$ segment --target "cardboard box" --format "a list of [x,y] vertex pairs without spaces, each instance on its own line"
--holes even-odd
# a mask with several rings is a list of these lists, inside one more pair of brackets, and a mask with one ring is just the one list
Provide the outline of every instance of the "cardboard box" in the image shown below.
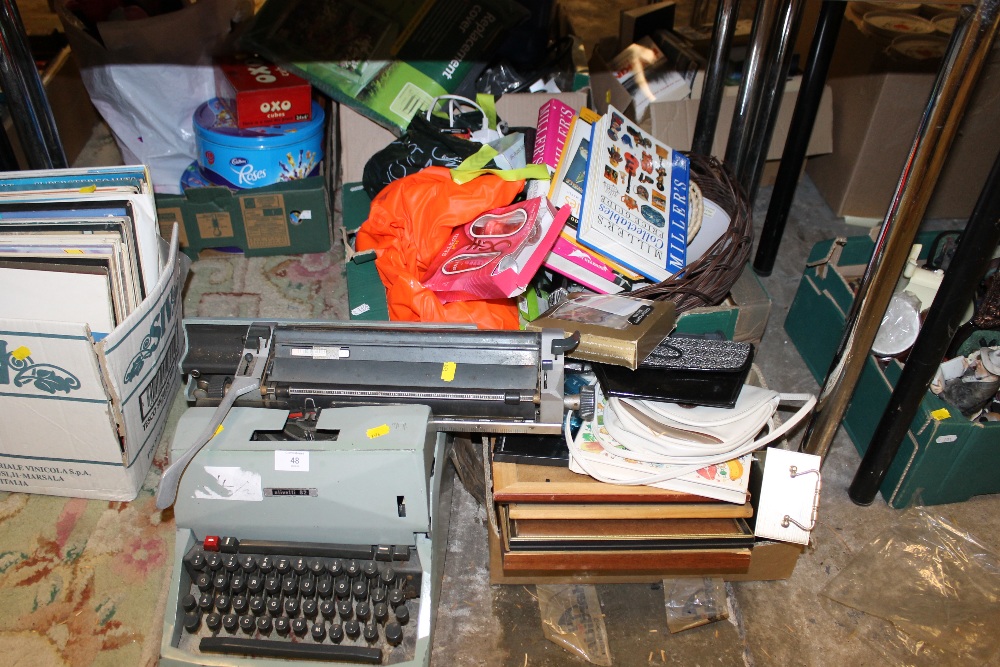
[[217,96],[233,114],[240,129],[311,120],[312,115],[312,87],[308,81],[278,66],[255,57],[244,57],[225,60],[216,64],[216,86]]
[[157,213],[163,235],[176,221],[181,229],[181,247],[191,257],[195,259],[202,250],[216,248],[240,248],[248,257],[287,254],[326,252],[331,248],[330,204],[325,178],[318,176],[235,192],[223,187],[191,188],[181,195],[156,195]]
[[123,501],[134,500],[144,481],[181,380],[177,363],[183,350],[181,291],[187,264],[173,238],[159,281],[140,307],[104,339],[95,344],[85,323],[0,319],[0,390],[5,398],[0,405],[0,490]]
[[[361,182],[365,165],[372,155],[392,142],[397,137],[393,133],[344,105],[338,105],[340,113],[340,183]],[[583,92],[555,93],[516,93],[501,96],[496,103],[496,110],[499,117],[513,127],[537,126],[539,108],[550,99],[556,98],[575,109],[579,109],[587,105],[587,95]]]
[[[893,61],[885,54],[881,42],[864,34],[848,19],[842,26],[827,82],[833,91],[833,150],[831,154],[810,160],[806,171],[836,215],[881,220],[886,214],[936,77],[937,62],[922,67]],[[994,49],[974,92],[927,209],[928,218],[969,218],[1000,146],[1000,134],[996,130],[996,120],[1000,115],[1000,51]]]
[[[996,445],[1000,440],[1000,424],[972,422],[931,392],[927,392],[911,422],[910,427],[880,489],[882,496],[894,508],[904,508],[915,502],[926,505],[963,501],[980,494],[1000,492],[1000,479],[988,463],[996,460]],[[842,246],[829,239],[814,246],[807,261],[812,265],[804,273],[784,324],[785,330],[815,378],[821,382],[826,375],[839,342],[854,295],[850,284],[860,278],[874,249],[874,244],[868,236],[848,237]],[[866,451],[902,371],[902,365],[896,360],[883,365],[869,355],[842,423],[860,453]],[[917,240],[926,250],[933,239],[933,234],[922,234]],[[947,410],[947,417],[936,411]]]
[[[649,130],[655,138],[677,150],[686,151],[691,149],[704,78],[699,75],[691,98],[675,101],[659,101],[649,104]],[[591,92],[595,109],[603,115],[609,104],[629,115],[632,102],[631,95],[615,79],[607,64],[607,56],[596,48],[590,62]],[[793,77],[786,82],[766,160],[780,160],[802,77]],[[824,90],[806,153],[810,156],[828,153],[833,149],[832,125],[833,115],[833,95],[828,85]],[[724,156],[735,107],[738,87],[726,86],[721,104],[712,151],[714,156]]]

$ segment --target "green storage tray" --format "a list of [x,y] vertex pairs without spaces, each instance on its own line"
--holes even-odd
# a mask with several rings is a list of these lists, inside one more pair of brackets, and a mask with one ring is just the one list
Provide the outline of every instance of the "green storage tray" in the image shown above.
[[[972,422],[929,391],[920,406],[880,489],[882,496],[892,507],[901,508],[915,504],[930,505],[963,501],[976,495],[1000,492],[1000,477],[989,463],[996,460],[996,445],[1000,440],[1000,424]],[[823,241],[813,247],[804,273],[784,324],[784,328],[809,369],[820,383],[825,378],[840,340],[853,298],[851,283],[861,275],[874,249],[874,244],[868,236],[849,237],[838,249],[834,240]],[[902,370],[900,362],[881,363],[869,354],[843,422],[844,428],[861,454],[866,451]],[[927,247],[934,235],[923,235],[916,240]]]

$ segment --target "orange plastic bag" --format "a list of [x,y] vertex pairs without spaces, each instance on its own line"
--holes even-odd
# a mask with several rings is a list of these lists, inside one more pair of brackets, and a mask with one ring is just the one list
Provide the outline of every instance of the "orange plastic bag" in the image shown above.
[[511,299],[468,301],[444,303],[420,282],[431,262],[447,241],[454,228],[466,224],[488,210],[510,204],[523,187],[524,181],[505,181],[494,175],[483,175],[461,185],[454,183],[448,168],[432,166],[393,182],[386,186],[371,203],[369,218],[362,224],[356,235],[355,248],[358,252],[374,249],[376,253],[376,267],[385,286],[390,320],[461,323],[470,323],[484,329],[517,329],[519,325],[516,303]]

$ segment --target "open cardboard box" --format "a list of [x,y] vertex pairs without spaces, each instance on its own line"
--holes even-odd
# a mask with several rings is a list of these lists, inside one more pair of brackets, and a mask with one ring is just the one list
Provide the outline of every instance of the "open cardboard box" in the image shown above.
[[169,245],[160,249],[166,257],[158,283],[140,306],[105,338],[95,343],[88,326],[80,322],[34,321],[0,318],[0,390],[5,398],[0,404],[0,486],[1,490],[124,501],[134,500],[146,476],[180,382],[178,363],[184,343],[181,327],[181,291],[188,261],[179,254],[176,234]]
[[[884,47],[878,40],[862,33],[852,21],[846,20],[841,30],[827,81],[833,90],[833,117],[834,145],[831,153],[809,161],[807,173],[836,215],[868,219],[870,225],[881,221],[888,209],[931,92],[937,72],[937,60],[924,65],[894,61],[886,55]],[[969,218],[1000,146],[1000,133],[995,128],[1000,111],[1000,50],[992,49],[971,99],[928,205],[926,216],[930,218]]]
[[[649,118],[643,123],[655,138],[677,150],[686,151],[691,148],[704,79],[700,74],[695,81],[695,87],[690,98],[676,101],[657,101],[649,104]],[[615,78],[608,65],[610,57],[600,46],[594,50],[590,63],[591,94],[596,111],[603,114],[610,104],[632,118],[632,96]],[[792,77],[786,82],[767,155],[767,161],[780,160],[802,77]],[[827,86],[824,91],[806,152],[807,156],[821,155],[833,151],[832,123],[833,119],[832,90]],[[738,88],[728,85],[724,90],[711,154],[720,157],[724,155],[734,112]]]

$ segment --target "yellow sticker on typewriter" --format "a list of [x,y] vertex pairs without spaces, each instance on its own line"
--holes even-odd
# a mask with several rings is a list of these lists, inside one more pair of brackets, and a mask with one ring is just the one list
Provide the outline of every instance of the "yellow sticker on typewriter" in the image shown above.
[[441,380],[445,382],[450,382],[454,380],[457,368],[457,363],[449,361],[443,363],[441,374]]
[[382,424],[382,425],[375,427],[367,429],[366,434],[369,439],[374,439],[386,435],[390,432],[390,427],[386,424]]
[[941,408],[931,412],[931,416],[936,420],[941,421],[951,418],[950,411],[945,408]]
[[10,353],[12,357],[18,361],[23,361],[28,358],[31,354],[30,349],[25,346],[20,346],[14,350]]

